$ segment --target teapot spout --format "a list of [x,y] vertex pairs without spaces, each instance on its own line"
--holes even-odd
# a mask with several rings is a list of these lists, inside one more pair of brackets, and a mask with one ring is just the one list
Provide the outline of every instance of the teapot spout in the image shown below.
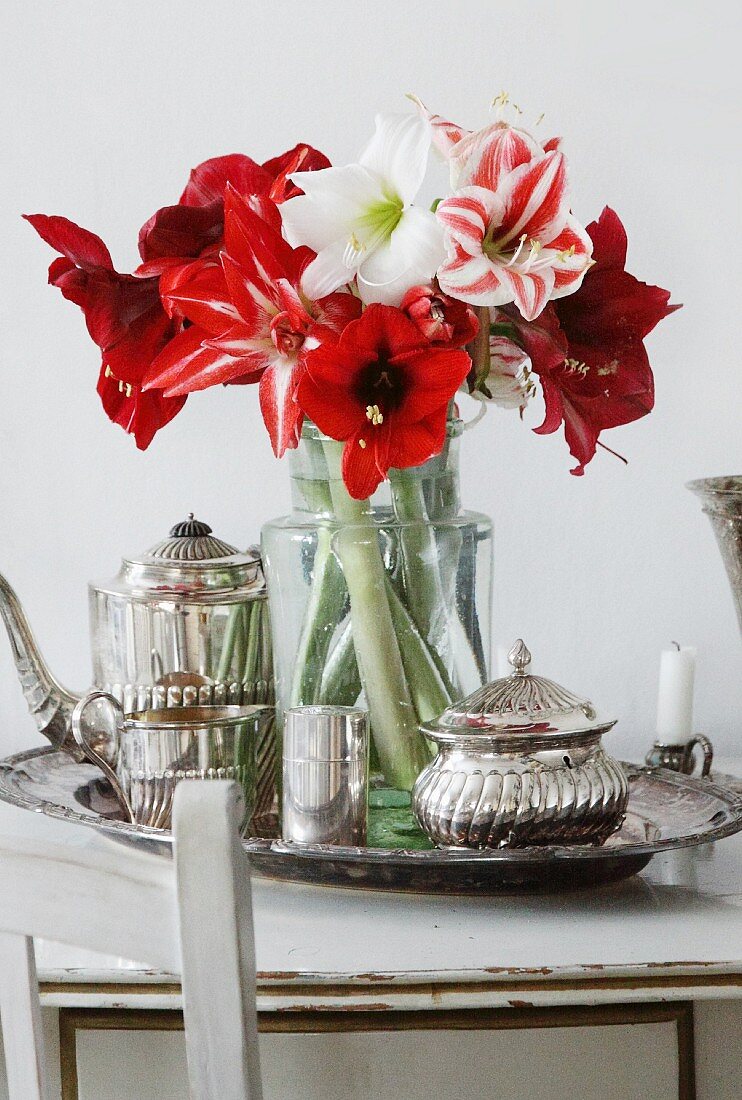
[[0,573],[0,612],[9,636],[13,656],[23,691],[31,714],[39,730],[52,744],[56,749],[69,752],[77,758],[82,759],[81,751],[75,742],[71,730],[71,716],[75,705],[81,696],[74,694],[61,685],[50,671],[37,645],[26,616],[15,592],[5,578]]

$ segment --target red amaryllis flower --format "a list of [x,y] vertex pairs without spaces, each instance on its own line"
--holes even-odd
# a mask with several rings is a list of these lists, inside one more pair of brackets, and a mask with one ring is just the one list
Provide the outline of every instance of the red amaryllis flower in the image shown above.
[[345,442],[342,460],[342,477],[351,496],[361,500],[371,495],[392,467],[401,468],[420,465],[439,452],[444,444],[448,402],[464,380],[471,364],[466,351],[430,346],[410,319],[397,308],[374,303],[346,327],[336,344],[326,342],[306,355],[306,369],[298,383],[297,400],[308,417],[328,436]]
[[595,453],[600,431],[634,421],[650,412],[654,403],[654,382],[643,340],[658,322],[680,306],[669,304],[670,292],[639,281],[625,270],[627,243],[625,229],[614,211],[606,207],[598,220],[586,227],[593,244],[594,265],[588,272],[580,289],[572,295],[551,303],[534,324],[523,324],[513,309],[508,319],[516,326],[518,339],[531,358],[533,369],[541,376],[546,406],[545,422],[535,430],[540,433],[552,433],[564,422],[566,440],[578,464],[571,472],[580,476]]
[[302,193],[288,178],[289,174],[298,171],[312,171],[331,166],[328,158],[312,147],[303,143],[261,165],[243,154],[233,154],[209,159],[193,169],[178,204],[161,208],[145,224],[139,232],[139,251],[143,262],[134,274],[148,276],[179,267],[198,257],[210,256],[216,258],[223,242],[224,226],[224,197],[227,186],[231,186],[241,195],[265,195],[277,203]]
[[160,389],[172,397],[221,383],[258,382],[261,409],[276,456],[281,457],[286,449],[297,446],[303,415],[294,395],[308,350],[327,337],[335,337],[360,311],[360,301],[348,293],[336,293],[313,303],[300,294],[301,274],[315,254],[308,249],[292,249],[281,236],[279,209],[267,199],[259,204],[268,221],[261,216],[229,186],[226,199],[225,251],[221,254],[221,266],[206,265],[165,293],[166,303],[172,303],[193,324],[167,346],[148,372],[145,386]]
[[453,347],[462,347],[476,336],[479,325],[474,311],[464,303],[449,297],[433,286],[416,286],[407,291],[399,308],[410,317],[422,334],[433,345]]
[[157,278],[139,279],[115,271],[108,249],[100,238],[64,218],[27,214],[27,219],[45,242],[61,254],[49,267],[49,282],[58,287],[64,296],[82,309],[90,335],[101,351],[102,363],[97,389],[107,416],[134,436],[138,447],[145,450],[157,431],[174,417],[186,401],[183,397],[166,399],[158,392],[142,393],[141,383],[146,370],[180,326],[168,317],[160,301]]

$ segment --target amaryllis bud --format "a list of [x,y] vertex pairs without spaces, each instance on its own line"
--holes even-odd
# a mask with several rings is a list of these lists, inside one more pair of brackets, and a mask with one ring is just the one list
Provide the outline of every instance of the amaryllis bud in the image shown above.
[[458,347],[470,342],[477,333],[478,323],[473,310],[463,303],[441,293],[437,287],[421,285],[412,288],[405,294],[400,307],[411,319],[425,338],[435,346]]

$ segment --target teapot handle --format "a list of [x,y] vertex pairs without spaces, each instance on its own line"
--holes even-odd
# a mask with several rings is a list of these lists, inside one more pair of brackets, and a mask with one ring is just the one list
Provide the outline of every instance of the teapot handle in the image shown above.
[[687,742],[683,756],[684,770],[688,774],[692,774],[695,766],[693,751],[697,744],[702,750],[703,758],[701,776],[705,777],[709,775],[713,758],[713,747],[711,742],[708,738],[701,734],[697,734],[692,739]]
[[[122,708],[115,696],[103,691],[93,691],[81,699],[74,708],[71,719],[72,732],[75,740],[82,749],[88,759],[103,771],[132,821],[133,817],[130,802],[123,789],[115,767],[119,755],[121,734],[124,728],[125,716]],[[98,723],[84,718],[90,707],[97,707],[98,715]],[[100,721],[101,708],[106,716]]]

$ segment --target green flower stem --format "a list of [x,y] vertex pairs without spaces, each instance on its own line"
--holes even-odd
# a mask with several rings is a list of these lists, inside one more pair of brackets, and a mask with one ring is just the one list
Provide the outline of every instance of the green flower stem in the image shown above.
[[457,614],[455,585],[462,540],[461,532],[453,525],[440,524],[437,529],[430,521],[421,480],[414,470],[395,470],[389,472],[395,514],[401,525],[400,538],[403,578],[407,604],[420,633],[436,659],[439,672],[455,695],[460,695],[469,679],[466,668],[461,667],[461,654],[470,651],[471,645]]
[[332,547],[333,529],[327,526],[319,526],[317,536],[317,545],[313,568],[313,583],[296,658],[294,677],[290,698],[290,706],[306,705],[318,702],[324,668],[335,628],[347,598],[347,590],[342,570]]
[[[401,657],[417,718],[422,723],[438,716],[453,700],[453,692],[440,673],[428,647],[422,638],[409,612],[387,576],[386,587],[394,628],[400,647]],[[354,705],[362,689],[353,643],[352,623],[348,622],[325,665],[319,700],[342,705]]]
[[389,470],[389,477],[395,514],[401,525],[400,542],[403,558],[403,574],[405,590],[409,597],[409,607],[421,634],[435,646],[437,641],[444,634],[448,612],[438,562],[438,549],[433,531],[430,526],[421,480],[413,470]]
[[362,689],[353,641],[352,622],[348,620],[327,660],[322,674],[319,701],[339,705],[353,706],[357,701]]
[[418,729],[416,715],[407,681],[387,595],[386,574],[379,545],[377,528],[369,516],[369,504],[351,499],[341,479],[341,445],[334,441],[325,441],[323,445],[328,468],[333,508],[338,524],[334,537],[334,545],[342,566],[349,593],[353,626],[353,642],[369,708],[373,717],[374,738],[382,770],[389,782],[400,789],[410,789],[429,758],[425,742]]
[[422,637],[410,613],[387,577],[387,593],[396,635],[399,641],[403,664],[419,721],[427,722],[439,716],[453,700],[453,692],[440,673],[429,648]]
[[251,684],[255,682],[259,670],[260,650],[261,616],[261,609],[259,601],[254,601],[245,607],[245,627],[247,638],[243,677],[243,682]]
[[231,668],[238,635],[242,627],[242,607],[234,606],[230,610],[224,636],[216,678],[220,682],[227,680]]

